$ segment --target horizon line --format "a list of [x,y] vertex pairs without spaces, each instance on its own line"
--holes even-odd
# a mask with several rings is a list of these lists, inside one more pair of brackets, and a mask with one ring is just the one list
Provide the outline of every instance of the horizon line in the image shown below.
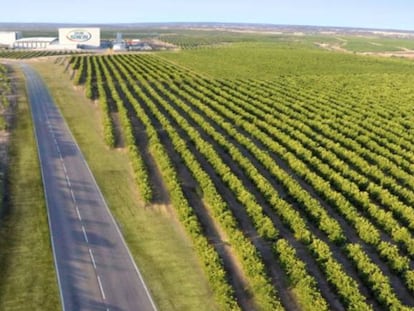
[[279,24],[263,22],[229,22],[195,21],[173,21],[155,22],[157,21],[149,22],[39,22],[31,21],[27,22],[9,21],[1,21],[0,25],[10,24],[29,25],[27,24],[48,25],[97,25],[106,26],[129,25],[184,25],[199,24],[222,25],[236,26],[237,25],[253,26],[282,27],[298,27],[321,28],[331,29],[333,28],[346,29],[369,30],[376,30],[406,32],[414,32],[414,29],[385,28],[370,27],[364,26],[346,26],[324,25],[291,24]]

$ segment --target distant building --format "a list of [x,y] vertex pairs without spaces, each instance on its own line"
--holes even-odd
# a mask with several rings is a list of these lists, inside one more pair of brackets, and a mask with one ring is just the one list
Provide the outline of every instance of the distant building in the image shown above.
[[99,48],[101,44],[100,35],[100,28],[59,28],[59,46],[67,48],[74,48],[72,49],[81,48]]
[[13,48],[18,49],[48,49],[51,45],[55,44],[59,43],[58,42],[57,38],[49,37],[30,37],[28,38],[22,38],[15,41],[12,45]]
[[125,51],[127,50],[127,46],[125,42],[122,37],[122,33],[118,32],[116,36],[116,38],[115,42],[114,42],[112,47],[113,51]]
[[62,50],[83,48],[90,49],[99,48],[101,44],[100,35],[100,28],[59,28],[59,38],[53,37],[39,37],[23,38],[21,32],[0,32],[0,47],[3,47],[19,49],[45,49]]
[[115,51],[126,51],[127,49],[127,47],[125,43],[123,42],[119,42],[121,43],[114,43],[112,48],[114,52]]
[[139,43],[133,44],[129,44],[128,47],[129,50],[132,51],[150,51],[154,49],[147,43],[145,42],[141,42]]
[[22,33],[20,32],[15,32],[11,31],[9,32],[0,32],[0,46],[9,47],[13,47],[14,42],[19,39],[22,38]]

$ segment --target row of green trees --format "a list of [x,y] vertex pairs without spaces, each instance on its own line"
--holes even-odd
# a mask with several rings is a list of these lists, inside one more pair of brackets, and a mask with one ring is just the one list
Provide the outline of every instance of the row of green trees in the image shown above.
[[135,135],[131,121],[128,115],[128,112],[124,105],[124,103],[118,91],[115,83],[116,75],[110,72],[111,67],[109,63],[104,63],[104,59],[100,57],[100,64],[103,68],[104,76],[108,90],[111,96],[111,100],[113,100],[117,108],[119,118],[122,128],[123,135],[132,167],[134,172],[136,182],[139,186],[140,193],[145,203],[150,203],[153,197],[153,193],[149,178],[148,170],[145,164],[141,153],[137,147]]
[[82,83],[86,73],[86,66],[85,57],[77,57],[76,59],[80,60],[79,61],[75,60],[72,64],[72,69],[75,70],[76,70],[74,74],[73,80],[73,84],[78,85]]
[[120,99],[118,109],[125,104],[121,100],[120,90],[135,110],[136,116],[145,126],[149,141],[150,150],[161,169],[162,174],[170,194],[171,201],[177,212],[178,218],[185,228],[192,240],[203,265],[204,269],[219,303],[224,310],[239,310],[232,288],[228,282],[228,277],[221,260],[214,248],[208,241],[204,233],[201,225],[197,217],[185,196],[174,166],[171,161],[165,148],[160,141],[158,134],[151,120],[142,108],[136,97],[132,96],[125,83],[120,82],[124,80],[120,75],[119,69],[115,68],[109,57],[102,57],[106,60],[106,65],[111,71],[110,75],[104,77],[108,82],[114,79],[119,83],[119,88],[113,87],[110,94]]
[[[282,132],[276,132],[273,136],[274,139],[285,140],[284,146],[275,145],[275,140],[268,139],[267,146],[276,151],[287,160],[292,168],[314,187],[327,202],[336,207],[356,229],[361,239],[367,243],[375,245],[379,253],[388,263],[392,267],[399,266],[399,262],[405,262],[409,259],[397,253],[399,252],[387,251],[383,250],[387,247],[390,251],[396,247],[390,243],[382,244],[379,248],[380,242],[380,232],[352,207],[352,205],[338,192],[333,191],[331,188],[332,180],[329,185],[321,179],[320,174],[327,176],[336,176],[336,178],[340,178],[338,174],[334,174],[330,171],[327,171],[327,166],[317,162],[318,161],[308,149],[301,147],[297,140],[296,141],[294,150],[297,155],[306,161],[308,159],[307,164],[300,165],[294,158],[288,159],[289,154],[284,147],[288,148],[292,146],[291,138]],[[385,213],[375,205],[369,204],[369,214],[379,221],[392,235],[398,242],[404,242],[409,251],[413,240],[406,229],[394,221],[390,214]],[[407,267],[403,270],[396,271],[403,274],[408,288],[412,291],[411,279],[412,271]],[[367,197],[361,196],[359,190],[349,186],[348,189],[353,189],[351,198],[354,202]],[[319,175],[309,172],[309,167],[315,168],[319,168]],[[349,180],[343,179],[338,184],[347,184]],[[262,129],[269,129],[268,124],[263,123]],[[344,188],[340,188],[341,193],[345,191]],[[275,131],[273,127],[270,131]],[[272,123],[276,125],[276,121]]]
[[[352,171],[350,167],[346,165],[343,165],[331,157],[331,161],[325,161],[325,164],[332,166],[332,163],[336,163],[336,169],[341,166],[340,173],[346,175],[345,177],[338,181],[338,178],[329,180],[334,186],[339,186],[348,180],[357,182],[359,184],[348,183],[347,189],[351,189],[354,188],[354,193],[359,193],[361,188],[367,190],[373,199],[381,199],[380,204],[388,203],[388,207],[397,216],[410,223],[414,217],[412,209],[397,200],[397,198],[391,196],[390,194],[369,182],[365,177]],[[303,140],[303,136],[298,135],[292,127],[285,129],[288,127],[287,122],[281,122],[274,117],[273,122],[269,118],[265,121],[269,121],[272,125],[278,123],[279,127],[284,127],[284,131],[289,133],[290,135],[294,134],[296,139],[298,138]],[[322,147],[322,141],[314,136],[310,139],[319,143],[312,155],[324,155],[329,154]],[[306,152],[310,152],[315,144],[309,143],[310,138],[304,148],[297,153],[302,156],[302,160],[306,158]],[[342,152],[346,153],[347,151],[344,147],[340,147],[331,141],[325,139],[324,144],[328,145],[334,150],[340,148]],[[296,122],[297,127],[303,131],[307,128],[303,124],[307,121],[304,120]],[[387,214],[385,217],[389,220],[383,222],[384,225],[387,222],[395,224],[395,220],[392,219],[392,215]],[[363,205],[367,206],[368,202],[365,199],[365,203],[359,202]],[[358,158],[358,154],[354,154],[353,159]],[[353,167],[358,167],[357,163],[353,162]],[[308,130],[308,134],[312,136],[312,131]],[[339,175],[332,174],[331,177],[338,177]],[[351,202],[355,199],[351,197]],[[387,227],[391,230],[391,225]],[[301,119],[305,118],[302,114]],[[371,209],[376,210],[371,206],[370,204]],[[376,188],[375,192],[371,191]],[[311,158],[310,154],[307,158]],[[341,154],[339,150],[337,153]]]
[[[210,162],[230,189],[244,199],[243,204],[255,204],[254,197],[247,188],[247,198],[234,181],[238,179],[220,157],[221,152],[227,152],[237,164],[292,231],[297,239],[308,246],[331,284],[347,307],[368,307],[358,289],[358,284],[349,277],[332,255],[327,244],[318,239],[311,233],[301,215],[286,202],[277,196],[272,186],[260,172],[240,151],[238,146],[242,146],[288,191],[290,197],[300,206],[306,214],[332,242],[342,245],[345,253],[363,275],[367,265],[359,264],[360,257],[353,256],[348,250],[349,246],[340,226],[324,209],[295,179],[276,165],[270,154],[262,150],[261,145],[287,162],[296,174],[304,179],[321,195],[328,191],[325,201],[336,208],[354,226],[362,241],[374,245],[381,257],[385,259],[391,268],[403,276],[408,288],[413,288],[413,273],[409,266],[409,259],[401,254],[398,246],[381,240],[379,230],[364,217],[368,215],[383,229],[388,231],[397,241],[403,242],[408,250],[410,236],[389,213],[385,213],[369,200],[365,194],[361,196],[359,186],[364,184],[371,198],[373,192],[381,193],[381,186],[369,182],[368,177],[352,170],[350,166],[333,151],[338,144],[329,143],[329,138],[320,133],[321,146],[315,146],[309,134],[313,128],[305,122],[310,112],[299,119],[300,114],[297,110],[283,107],[278,110],[286,118],[277,118],[269,96],[265,96],[264,86],[253,93],[252,87],[256,82],[239,82],[233,84],[227,81],[214,81],[182,70],[171,64],[166,65],[156,57],[144,56],[119,56],[106,58],[105,66],[110,68],[108,76],[113,76],[113,86],[119,95],[119,105],[126,100],[137,109],[141,106],[139,116],[149,109],[164,126],[180,154],[200,185],[207,202],[217,202],[217,218],[223,217],[227,220],[229,210],[209,177],[188,149],[176,127],[182,128],[197,148]],[[261,215],[250,210],[258,230],[265,237],[273,239],[278,237],[270,220],[264,223],[270,226],[260,226]],[[305,282],[301,286],[302,297],[307,297],[317,283]],[[205,141],[192,124],[198,124],[201,130],[222,150],[217,152],[212,144]],[[372,281],[363,277],[364,282],[374,293],[380,302],[384,304],[383,295],[378,295]],[[392,192],[385,203],[397,202]],[[361,247],[360,252],[368,263],[369,259]],[[398,206],[400,215],[404,213],[404,206]],[[294,280],[288,269],[284,266],[290,279]],[[341,288],[341,282],[348,284],[346,289]],[[401,216],[402,220],[407,221],[411,218]],[[301,261],[296,258],[292,263]],[[232,223],[222,222],[226,226]]]
[[297,294],[299,302],[304,310],[313,310],[317,311],[328,310],[328,306],[325,300],[322,296],[318,287],[318,285],[313,277],[309,275],[304,262],[298,259],[295,249],[292,247],[286,239],[279,239],[274,245],[274,249],[282,266],[288,275],[291,285]]
[[106,83],[106,79],[104,83],[103,77],[111,76],[110,74],[105,66],[102,66],[102,59],[94,57],[93,60],[93,66],[95,67],[96,85],[96,89],[98,100],[100,107],[102,115],[102,121],[104,140],[107,146],[111,148],[115,147],[115,131],[111,116],[111,112],[109,107],[107,91]]
[[0,58],[19,59],[24,59],[41,57],[52,56],[66,55],[73,54],[77,54],[80,52],[70,51],[29,51],[9,50],[0,50]]
[[[285,215],[285,220],[293,231],[298,239],[302,241],[306,244],[311,245],[311,243],[316,237],[307,229],[305,224],[302,220],[300,215],[296,213],[297,217],[296,216],[294,221],[289,214],[293,210],[285,203],[283,204],[284,201],[280,200],[277,203],[281,203],[272,205],[278,208],[280,213]],[[335,284],[335,282],[343,279],[329,276],[329,271],[325,265],[321,265],[324,272],[328,274],[328,279],[331,280],[335,280],[333,286],[339,289],[341,285],[339,282]],[[150,71],[155,73],[156,77],[162,80],[167,79],[167,77],[163,76],[160,77],[160,73],[154,69]],[[168,90],[165,90],[160,97],[167,97],[171,96]],[[359,297],[354,299],[358,301],[363,304],[364,298],[360,294]],[[341,267],[332,257],[331,262],[335,264],[339,268]],[[174,101],[171,97],[170,105],[173,103],[179,105],[179,101]],[[152,83],[153,88],[157,83],[154,75]],[[176,119],[180,121],[176,124],[181,124],[186,120],[180,119]],[[205,122],[200,122],[197,123],[204,128]],[[356,285],[356,289],[354,291],[358,291],[357,285],[351,281],[352,279],[348,280],[352,284]],[[149,80],[152,77],[146,76],[141,79]],[[278,200],[274,192],[272,197],[274,200]],[[129,74],[133,75],[134,70],[130,70]],[[193,103],[197,100],[193,98],[192,101]],[[345,279],[346,273],[342,272]],[[340,294],[346,292],[338,291]],[[344,297],[343,301],[348,301]],[[141,80],[139,84],[144,83]],[[161,86],[159,85],[156,87],[161,88]],[[294,211],[291,215],[295,215]],[[163,107],[167,110],[169,108]],[[140,79],[139,75],[137,78]],[[322,241],[319,242],[323,243]],[[329,247],[325,244],[329,248]]]
[[[297,135],[292,128],[288,129],[286,129],[286,120],[282,120],[285,122],[283,122],[275,118],[269,117],[267,114],[266,116],[263,112],[262,116],[266,118],[267,116],[266,122],[262,122],[263,127],[262,125],[263,130],[269,129],[268,128],[267,123],[271,123],[273,125],[277,125],[280,127],[285,127],[281,130],[288,134],[285,135],[290,135],[294,134]],[[300,154],[298,151],[298,155],[302,157],[302,159],[311,158],[313,154],[308,149],[304,148],[302,148]],[[278,132],[273,136],[277,137],[281,134]],[[300,124],[301,121],[296,122]]]
[[[203,197],[212,211],[212,213],[225,231],[227,236],[240,260],[255,299],[260,306],[265,309],[282,309],[279,299],[276,296],[275,288],[271,284],[268,278],[263,264],[254,246],[243,234],[238,228],[237,222],[225,202],[218,193],[214,184],[208,175],[202,168],[190,150],[186,147],[186,143],[180,136],[177,130],[159,110],[156,104],[161,105],[165,108],[167,104],[164,100],[152,91],[146,79],[139,78],[138,85],[131,77],[130,72],[125,69],[129,66],[121,61],[116,63],[120,72],[125,74],[119,79],[130,80],[134,94],[129,93],[127,86],[123,85],[124,92],[137,111],[137,115],[141,116],[145,111],[140,105],[138,99],[145,103],[150,110],[161,124],[169,136],[176,150],[181,156],[187,166],[199,184],[203,192]],[[272,231],[263,231],[267,238],[276,238],[277,232],[269,220],[269,224],[267,228]],[[260,213],[255,215],[260,218]],[[184,126],[183,129],[190,130]],[[262,222],[259,224],[266,224]]]
[[[332,115],[339,109],[336,105],[330,108],[328,103],[324,102],[318,104],[318,100],[314,99],[311,105],[304,106],[299,110],[295,114],[302,117],[306,116],[307,121],[314,134],[320,133],[322,137],[327,135],[328,141],[337,143],[338,147],[343,146],[345,151],[339,153],[338,156],[351,165],[355,165],[361,174],[366,174],[369,179],[380,184],[399,197],[399,199],[411,206],[414,202],[414,196],[413,192],[407,189],[404,185],[414,180],[407,172],[412,172],[413,168],[410,162],[414,160],[410,153],[397,146],[406,147],[411,145],[406,141],[402,140],[379,126],[372,126],[372,122],[365,120],[361,123],[356,122],[357,116],[353,115],[352,110],[347,109],[349,116],[342,118],[336,118],[334,122],[329,122],[329,125],[322,122],[318,122],[312,121],[314,114],[321,115],[324,111],[329,109],[328,114],[325,114],[325,120],[332,119]],[[311,101],[307,97],[303,97],[300,93],[294,97],[290,94],[285,96],[288,102],[297,101],[293,106],[298,109],[297,103],[301,103],[305,100]],[[280,102],[280,98],[274,94],[271,96],[268,89],[264,88],[261,95],[269,98],[269,102]],[[385,145],[394,139],[394,143],[387,149],[379,145]],[[257,84],[253,85],[256,94],[258,89]],[[389,172],[394,172],[393,176],[390,176]],[[273,89],[271,90],[277,92],[278,90]],[[384,123],[380,125],[384,128]],[[365,130],[363,127],[369,127]],[[284,111],[288,112],[289,108]],[[312,110],[311,114],[308,110]],[[373,141],[375,138],[377,142]],[[397,152],[401,149],[400,153]]]
[[[343,92],[336,89],[324,89],[324,96],[315,97],[315,92],[307,88],[292,86],[292,82],[284,81],[284,87],[293,90],[311,100],[328,108],[332,108],[340,115],[346,116],[346,118],[338,118],[337,124],[348,128],[349,121],[353,126],[357,126],[361,135],[355,136],[355,132],[351,133],[364,144],[364,139],[366,136],[370,138],[370,143],[376,143],[387,148],[387,154],[393,157],[397,155],[412,161],[413,157],[409,151],[414,151],[414,139],[407,130],[407,125],[404,123],[408,115],[403,111],[410,107],[410,102],[403,102],[409,100],[408,96],[402,97],[399,92],[388,93],[386,101],[384,101],[383,92],[370,92],[367,104],[362,102],[366,100],[359,98],[357,93],[353,96],[349,96],[349,92]],[[353,86],[359,88],[357,91],[363,93],[368,88],[372,86],[365,83],[358,83]],[[406,77],[396,76],[399,84],[403,81],[408,81],[409,77]],[[387,101],[390,99],[398,104],[399,109],[397,110]],[[266,89],[270,88],[268,82],[263,82]],[[405,118],[397,117],[395,114],[401,114]],[[280,83],[271,83],[280,87]],[[382,84],[383,89],[389,86]],[[348,77],[348,82],[353,77]],[[394,81],[388,81],[391,85]],[[330,114],[332,110],[325,112]]]
[[[263,166],[266,170],[272,174],[294,200],[305,210],[307,214],[331,240],[336,243],[341,243],[344,239],[343,233],[339,224],[320,206],[319,202],[310,196],[291,176],[278,166],[274,162],[273,158],[255,145],[253,141],[234,128],[234,123],[229,121],[222,117],[209,107],[215,107],[219,110],[222,103],[212,101],[206,98],[202,99],[193,97],[200,96],[200,92],[196,91],[193,85],[183,85],[181,91],[177,86],[170,84],[169,89],[184,98],[189,105],[186,110],[189,115],[199,124],[232,156],[233,160],[243,168],[247,176],[257,187],[272,206],[276,209],[278,206],[285,211],[290,209],[287,204],[277,200],[273,186],[245,156],[241,151],[228,141],[211,126],[206,126],[202,116],[194,114],[192,106],[197,107],[209,118],[222,127],[226,133],[249,151],[251,157],[255,157]],[[203,104],[203,101],[208,103],[208,105]],[[291,215],[286,218],[292,218]]]
[[[382,242],[381,245],[381,249],[380,253],[385,257],[393,259],[391,263],[395,264],[401,268],[404,267],[403,269],[404,269],[408,268],[406,264],[408,259],[399,255],[398,252],[392,251],[389,250],[394,250],[396,247],[393,245],[388,243]],[[220,122],[221,125],[224,122]],[[191,101],[194,103],[194,100]]]
[[360,273],[366,282],[370,284],[372,290],[380,303],[390,310],[411,310],[411,308],[403,305],[395,294],[393,290],[388,277],[384,275],[377,265],[375,265],[362,249],[360,245],[356,244],[347,244],[347,250],[349,254],[354,260],[354,262]]

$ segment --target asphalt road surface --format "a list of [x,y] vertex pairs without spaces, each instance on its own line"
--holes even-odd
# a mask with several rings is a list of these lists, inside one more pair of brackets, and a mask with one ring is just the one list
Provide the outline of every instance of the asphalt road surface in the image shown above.
[[26,78],[26,84],[32,111],[47,205],[53,251],[63,309],[67,311],[78,310],[101,310],[126,311],[157,310],[137,267],[133,260],[122,236],[107,206],[90,170],[73,137],[42,80],[34,70],[27,65],[22,65]]

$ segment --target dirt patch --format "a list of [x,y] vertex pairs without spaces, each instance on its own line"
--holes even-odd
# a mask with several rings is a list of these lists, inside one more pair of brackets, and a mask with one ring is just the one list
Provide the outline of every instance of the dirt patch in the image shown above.
[[410,59],[414,58],[414,50],[410,50],[406,49],[402,51],[382,52],[368,52],[358,53],[356,54],[363,55],[368,55],[384,57],[410,58]]
[[[354,54],[358,55],[375,56],[386,57],[409,58],[411,59],[414,58],[414,50],[406,49],[408,48],[400,47],[402,51],[395,51],[373,52],[355,52],[348,50],[343,47],[343,44],[334,44],[323,42],[314,42],[315,45],[323,49],[330,51],[346,53]],[[381,44],[373,42],[368,42],[374,46],[381,46]]]
[[110,116],[112,121],[113,127],[113,131],[115,139],[115,144],[116,148],[124,148],[125,146],[125,142],[124,137],[122,132],[122,128],[120,123],[119,116],[118,112],[110,112]]
[[323,49],[330,51],[342,52],[347,53],[352,53],[352,52],[343,48],[341,44],[335,44],[319,42],[314,42],[315,45]]

